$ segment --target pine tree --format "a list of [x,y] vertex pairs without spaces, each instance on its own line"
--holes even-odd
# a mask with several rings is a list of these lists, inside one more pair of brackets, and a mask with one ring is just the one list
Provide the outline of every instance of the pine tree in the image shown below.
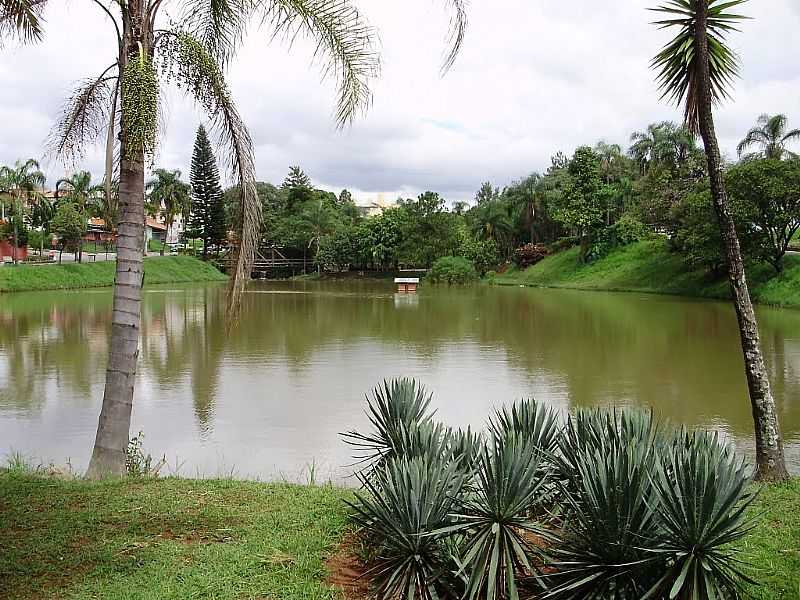
[[290,211],[304,204],[312,198],[313,194],[313,190],[310,178],[304,172],[299,166],[290,166],[290,170],[281,187],[287,194],[287,204]]
[[203,252],[203,259],[207,258],[209,245],[221,245],[227,237],[223,196],[217,164],[205,128],[201,125],[198,129],[192,157],[190,180],[192,188],[192,206],[188,229],[192,237],[202,239],[204,243]]

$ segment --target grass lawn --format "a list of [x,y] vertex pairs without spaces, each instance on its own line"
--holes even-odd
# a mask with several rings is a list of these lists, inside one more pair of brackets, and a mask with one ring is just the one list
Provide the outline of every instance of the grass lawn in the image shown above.
[[[116,263],[111,260],[92,263],[32,266],[28,265],[8,266],[0,267],[0,292],[27,291],[100,287],[113,285]],[[144,262],[144,284],[150,284],[225,280],[226,276],[218,271],[213,265],[188,256],[147,257]]]
[[[324,559],[335,549],[347,530],[347,515],[342,501],[350,492],[330,486],[313,487],[223,480],[135,479],[89,483],[0,471],[0,597],[20,599],[178,599],[193,598],[281,600],[339,598],[341,594],[325,584]],[[757,529],[740,545],[743,558],[760,585],[751,589],[754,599],[796,599],[800,593],[800,479],[782,486],[765,488],[750,513],[760,516]]]
[[[614,251],[607,256],[587,265],[578,265],[578,247],[556,254],[525,270],[512,269],[496,278],[495,283],[509,285],[523,285],[611,291],[631,291],[725,299],[730,298],[727,279],[713,279],[704,270],[688,271],[679,255],[670,252],[664,240],[656,239],[632,244]],[[755,265],[748,270],[751,293],[756,302],[781,306],[800,307],[800,255],[786,255],[784,273],[777,275],[768,265]]]
[[324,583],[324,556],[335,547],[347,525],[342,500],[348,492],[329,486],[311,487],[221,480],[149,479],[91,483],[0,473],[0,598],[17,599],[185,599],[190,598],[287,600],[336,598],[338,594]]

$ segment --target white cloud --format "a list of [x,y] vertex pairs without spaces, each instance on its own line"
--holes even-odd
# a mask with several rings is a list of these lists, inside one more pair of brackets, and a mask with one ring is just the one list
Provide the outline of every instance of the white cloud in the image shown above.
[[[335,191],[347,186],[363,196],[413,194],[428,188],[440,191],[450,200],[469,199],[483,179],[502,185],[533,170],[545,169],[553,153],[603,138],[625,145],[630,132],[657,120],[681,118],[678,110],[661,102],[647,63],[668,36],[651,26],[650,0],[535,2],[528,0],[499,0],[471,3],[469,33],[456,65],[444,79],[438,75],[448,21],[443,2],[362,3],[363,9],[381,34],[384,73],[374,86],[374,103],[369,113],[345,131],[337,131],[332,122],[334,87],[331,81],[319,83],[319,69],[310,67],[313,45],[301,40],[289,51],[279,43],[266,44],[266,33],[253,30],[229,74],[230,86],[254,137],[259,178],[279,183],[290,164],[301,164],[318,184]],[[70,2],[48,12],[48,35],[43,46],[0,51],[0,135],[0,163],[42,154],[42,143],[68,90],[77,79],[99,72],[110,62],[114,43],[107,21],[88,3]],[[737,85],[734,99],[716,113],[722,147],[732,156],[737,141],[762,112],[786,112],[796,126],[800,123],[800,41],[794,34],[800,22],[796,0],[745,3],[742,10],[753,16],[731,40],[743,60],[742,79]],[[203,116],[178,93],[169,93],[164,138],[157,164],[187,171],[195,131]],[[88,152],[85,165],[99,175],[102,161],[99,149]],[[61,166],[50,164],[51,179],[62,174]]]

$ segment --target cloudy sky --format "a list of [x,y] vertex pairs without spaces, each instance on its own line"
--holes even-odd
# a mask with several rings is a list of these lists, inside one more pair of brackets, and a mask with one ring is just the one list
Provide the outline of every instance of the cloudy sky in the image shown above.
[[[428,189],[440,192],[450,201],[471,199],[482,180],[501,186],[529,172],[546,169],[552,154],[604,139],[626,146],[630,133],[660,119],[680,119],[679,111],[661,102],[647,64],[666,38],[649,23],[653,16],[644,9],[656,0],[471,0],[468,36],[455,66],[443,79],[439,75],[448,23],[444,0],[356,1],[380,34],[383,74],[374,84],[374,102],[369,112],[343,132],[333,126],[334,82],[320,82],[319,71],[311,62],[313,45],[301,40],[290,49],[278,41],[268,45],[266,32],[254,28],[228,74],[230,85],[254,140],[259,179],[280,184],[290,164],[300,164],[318,186],[335,191],[348,187],[361,202],[379,197],[411,196]],[[100,72],[113,61],[114,42],[108,22],[89,0],[53,0],[47,14],[47,36],[41,46],[0,49],[0,163],[11,163],[19,157],[43,157],[43,143],[65,97],[77,80]],[[742,10],[753,18],[730,40],[743,59],[742,79],[736,87],[734,100],[718,110],[717,126],[723,150],[733,158],[737,142],[762,112],[785,112],[794,126],[800,126],[800,3],[795,0],[751,0]],[[188,171],[195,130],[204,117],[177,91],[167,96],[163,140],[155,165]],[[82,166],[102,178],[101,150],[90,149]],[[51,159],[45,165],[51,184],[64,173],[64,166]]]

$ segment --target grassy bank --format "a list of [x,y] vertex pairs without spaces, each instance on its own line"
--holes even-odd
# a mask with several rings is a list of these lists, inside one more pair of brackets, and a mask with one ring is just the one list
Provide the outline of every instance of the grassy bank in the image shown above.
[[[648,240],[617,249],[607,256],[588,265],[578,265],[578,248],[573,248],[549,257],[526,270],[513,269],[495,278],[498,284],[614,291],[630,291],[726,299],[730,297],[727,280],[711,278],[704,270],[688,271],[680,256],[670,252],[664,240]],[[749,269],[748,274],[752,295],[756,302],[780,306],[800,307],[800,255],[786,255],[784,272],[778,276],[768,265],[758,265]]]
[[[94,263],[33,266],[25,265],[0,267],[0,292],[30,291],[64,289],[74,289],[110,286],[114,283],[115,261],[103,261]],[[224,280],[226,277],[210,264],[188,256],[149,257],[144,261],[145,285],[150,284]]]
[[[328,486],[316,487],[220,480],[150,479],[91,483],[0,472],[0,597],[23,599],[88,598],[121,599],[213,597],[219,599],[264,598],[287,600],[342,597],[327,584],[324,559],[334,551],[347,530],[344,500],[350,492]],[[756,530],[741,544],[742,556],[759,585],[751,590],[754,598],[765,600],[798,598],[800,585],[800,479],[783,486],[764,489],[750,513],[760,516]]]

